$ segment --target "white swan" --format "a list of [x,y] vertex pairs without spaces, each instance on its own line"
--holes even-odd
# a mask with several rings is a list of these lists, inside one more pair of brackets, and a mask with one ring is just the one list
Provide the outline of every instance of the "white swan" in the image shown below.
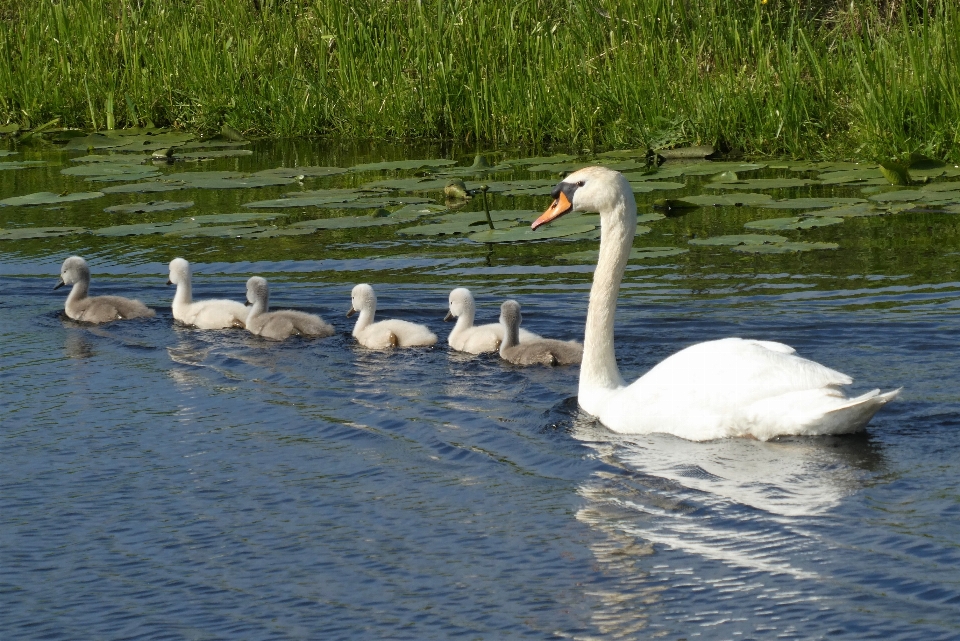
[[425,326],[402,320],[395,319],[374,322],[377,303],[377,298],[372,287],[366,283],[354,286],[351,295],[352,306],[347,313],[347,318],[358,312],[359,314],[352,334],[361,345],[373,349],[388,349],[394,347],[406,347],[429,346],[437,343],[437,336]]
[[78,256],[71,256],[62,263],[60,278],[54,290],[66,285],[74,285],[65,302],[65,311],[68,317],[74,320],[98,324],[118,320],[151,317],[155,316],[155,311],[147,307],[141,301],[117,296],[106,296],[88,297],[90,278],[89,266],[84,259]]
[[504,333],[504,339],[499,349],[500,357],[516,365],[531,365],[538,364],[551,366],[575,364],[580,363],[583,355],[583,346],[575,341],[567,341],[539,338],[521,344],[519,338],[520,325],[522,321],[519,304],[514,300],[507,300],[501,306],[500,322]]
[[172,306],[174,319],[188,325],[194,326],[200,329],[220,329],[236,327],[243,328],[249,311],[245,304],[236,301],[219,299],[192,301],[192,277],[190,264],[184,258],[174,258],[169,265],[169,276],[168,285],[173,284],[177,287]]
[[851,377],[795,355],[792,347],[774,342],[729,338],[696,344],[670,356],[629,386],[621,379],[614,353],[614,318],[619,289],[635,233],[636,205],[630,185],[620,173],[600,167],[587,167],[568,176],[553,190],[554,203],[532,225],[533,230],[571,211],[592,211],[600,213],[601,227],[600,253],[590,294],[578,395],[579,406],[613,431],[624,433],[667,432],[693,441],[744,435],[764,440],[783,435],[847,434],[862,430],[879,408],[897,396],[899,390],[883,393],[875,390],[854,398],[846,398],[837,387],[851,383]]
[[292,336],[323,337],[334,335],[334,328],[316,315],[292,310],[280,310],[269,313],[269,289],[266,279],[255,276],[247,280],[247,300],[252,306],[245,322],[246,329],[255,335],[274,340],[283,340]]
[[[456,318],[456,323],[448,338],[448,343],[452,349],[473,354],[478,354],[498,351],[503,340],[504,332],[503,326],[499,323],[480,325],[474,325],[476,306],[472,293],[467,288],[456,288],[449,294],[449,310],[443,321],[449,321]],[[538,335],[521,328],[519,332],[519,341],[522,343],[541,338]]]

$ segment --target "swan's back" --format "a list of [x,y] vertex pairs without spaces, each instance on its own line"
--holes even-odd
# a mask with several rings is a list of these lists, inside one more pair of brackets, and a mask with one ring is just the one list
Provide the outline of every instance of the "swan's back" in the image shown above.
[[538,364],[550,366],[578,364],[582,361],[583,346],[576,342],[543,338],[509,347],[501,347],[500,356],[509,362],[518,365],[531,365]]
[[175,314],[175,319],[201,329],[222,329],[234,327],[243,328],[250,309],[240,302],[223,299],[212,299],[194,302],[190,304],[182,314]]
[[257,335],[274,340],[283,340],[292,336],[323,337],[334,335],[334,328],[318,316],[293,310],[279,310],[277,311],[251,315],[246,322],[247,329]]
[[[764,440],[781,434],[817,434],[846,432],[859,430],[880,406],[895,396],[872,393],[856,399],[846,399],[837,387],[853,382],[849,376],[798,356],[787,346],[777,343],[728,338],[694,345],[667,358],[631,385],[611,393],[598,412],[601,422],[615,431],[630,433],[667,432],[692,440],[706,440],[731,436],[751,436]],[[855,417],[868,414],[864,420]]]
[[373,323],[361,329],[354,331],[354,335],[362,345],[369,348],[378,349],[385,349],[391,347],[418,347],[434,345],[438,339],[436,335],[425,326],[400,319],[390,319]]
[[75,320],[92,323],[103,323],[118,320],[141,318],[147,318],[155,316],[155,311],[149,308],[140,301],[117,296],[99,296],[95,297],[85,297],[67,305],[66,310],[68,316]]

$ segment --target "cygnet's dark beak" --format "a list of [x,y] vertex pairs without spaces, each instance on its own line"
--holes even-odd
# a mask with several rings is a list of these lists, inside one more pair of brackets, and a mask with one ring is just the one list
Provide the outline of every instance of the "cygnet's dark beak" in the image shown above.
[[451,322],[454,318],[454,317],[451,311],[448,311],[443,320],[446,322]]
[[64,280],[63,282],[62,276],[58,281],[53,290],[56,290],[65,285]]
[[346,317],[350,318],[353,314],[357,313],[357,309],[356,311],[351,305],[351,307],[346,314]]
[[244,304],[246,306],[251,306],[252,304],[252,302],[248,300],[246,300]]
[[172,281],[169,278],[166,283],[169,287],[169,285],[173,285]]

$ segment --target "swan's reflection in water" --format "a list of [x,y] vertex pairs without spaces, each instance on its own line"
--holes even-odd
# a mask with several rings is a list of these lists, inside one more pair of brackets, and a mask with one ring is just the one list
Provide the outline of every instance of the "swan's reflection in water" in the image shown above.
[[[886,467],[880,446],[867,435],[787,439],[773,442],[733,439],[698,444],[667,435],[616,435],[582,413],[572,419],[572,435],[594,450],[606,466],[577,488],[585,503],[575,516],[600,536],[591,547],[610,588],[590,593],[598,601],[593,622],[602,633],[627,637],[650,624],[651,610],[673,610],[670,617],[697,623],[696,611],[721,623],[735,621],[739,610],[752,610],[760,599],[816,600],[815,591],[803,588],[828,577],[820,562],[837,552],[835,543],[825,539],[818,524],[849,495],[864,487]],[[658,603],[668,589],[673,590],[674,606]],[[643,635],[665,631],[657,624]]]

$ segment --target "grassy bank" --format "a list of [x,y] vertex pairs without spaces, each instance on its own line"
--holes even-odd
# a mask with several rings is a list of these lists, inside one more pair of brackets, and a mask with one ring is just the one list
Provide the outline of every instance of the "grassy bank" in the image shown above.
[[225,123],[252,134],[393,138],[450,138],[490,146],[549,143],[606,147],[720,142],[748,154],[787,154],[799,157],[881,157],[909,151],[960,160],[960,13],[955,0],[907,0],[894,6],[859,0],[837,4],[778,0],[525,0],[34,0],[0,0],[0,121],[40,123],[59,116],[63,125],[93,129],[147,122],[210,131]]

